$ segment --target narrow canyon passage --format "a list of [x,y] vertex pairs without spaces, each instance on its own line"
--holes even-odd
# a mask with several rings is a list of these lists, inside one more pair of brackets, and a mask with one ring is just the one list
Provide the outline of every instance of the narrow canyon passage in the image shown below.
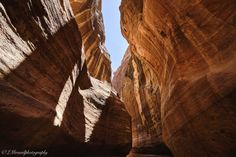
[[[111,3],[105,0],[0,0],[0,156],[17,156],[21,155],[59,157],[69,156],[76,157],[149,157],[232,157],[236,156],[236,97],[235,93],[236,81],[236,21],[236,4],[234,0],[192,0],[188,1],[178,0],[114,0],[121,3],[119,8],[120,16],[120,23],[108,21],[117,25],[128,44],[127,49],[122,52],[113,52],[105,43],[106,35],[105,31],[109,29],[117,33],[116,28],[104,28],[104,22],[102,8],[102,3]],[[117,62],[111,58],[117,53],[124,53],[121,65],[117,68],[112,77],[112,63]],[[119,39],[112,44],[121,44]]]

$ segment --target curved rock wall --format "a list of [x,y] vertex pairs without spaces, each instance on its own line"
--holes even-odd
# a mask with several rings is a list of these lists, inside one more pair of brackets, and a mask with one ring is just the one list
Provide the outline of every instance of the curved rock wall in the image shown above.
[[[235,52],[236,48],[235,39],[236,33],[235,24],[236,6],[234,0],[218,1],[205,1],[193,0],[189,1],[175,0],[123,0],[120,8],[121,14],[121,28],[123,34],[130,44],[131,54],[129,59],[125,58],[121,66],[116,73],[113,83],[126,104],[126,107],[132,117],[132,122],[133,146],[141,149],[147,145],[155,147],[156,143],[164,141],[174,155],[178,157],[189,156],[232,156],[235,151],[236,141],[236,109],[235,104],[236,70],[235,72],[236,63]],[[149,123],[151,127],[147,129],[137,129],[144,128]],[[154,93],[148,91],[151,86],[150,91],[154,90]],[[156,125],[161,122],[161,126]]]
[[160,108],[160,94],[159,87],[157,83],[157,79],[155,74],[152,68],[141,58],[135,55],[136,51],[130,46],[127,50],[123,59],[121,65],[114,74],[114,77],[112,83],[114,87],[118,92],[121,98],[125,103],[126,108],[130,115],[132,119],[132,153],[152,154],[156,154],[167,155],[171,154],[170,152],[163,142],[162,137],[161,117]]
[[[124,64],[117,70],[118,71],[114,74],[114,78],[113,82],[114,86],[118,91],[121,97],[124,102],[129,102],[126,105],[127,109],[130,114],[132,118],[132,125],[133,147],[138,147],[139,145],[143,145],[143,147],[147,147],[155,142],[161,142],[161,128],[160,118],[160,105],[158,93],[158,85],[152,85],[152,83],[157,81],[150,75],[153,75],[151,69],[146,65],[140,59],[135,56],[130,48],[128,48],[122,63]],[[115,85],[122,84],[122,87],[117,86]],[[151,115],[156,116],[151,118]],[[131,97],[132,94],[135,97]],[[121,81],[119,83],[116,81]]]
[[90,72],[90,75],[100,80],[111,82],[111,65],[110,56],[105,46],[104,47],[105,37],[104,30],[103,17],[101,11],[102,0],[70,0],[71,5],[78,25],[79,26],[82,37],[83,49],[84,50],[87,62],[88,71]]
[[117,96],[116,92],[112,89],[109,83],[103,82],[88,75],[86,60],[83,56],[81,45],[82,39],[73,14],[68,0],[10,0],[2,0],[0,3],[0,109],[0,148],[15,149],[46,149],[49,156],[60,155],[76,155],[80,156],[84,154],[93,156],[105,153],[110,154],[126,154],[129,150],[130,140],[130,118],[122,103]]

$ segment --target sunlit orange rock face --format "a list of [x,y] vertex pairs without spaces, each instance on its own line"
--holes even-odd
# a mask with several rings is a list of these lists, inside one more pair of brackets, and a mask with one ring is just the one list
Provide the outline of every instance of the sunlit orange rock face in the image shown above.
[[83,57],[82,44],[82,36],[75,20],[68,0],[16,0],[6,1],[4,0],[0,2],[0,113],[0,149],[6,148],[13,149],[27,149],[45,150],[49,152],[48,156],[61,156],[75,155],[80,156],[84,154],[92,156],[102,154],[127,154],[129,150],[129,146],[131,142],[130,123],[130,117],[125,109],[124,105],[117,96],[117,94],[108,82],[103,82],[110,75],[108,70],[107,76],[102,74],[100,79],[96,79],[90,76],[87,70],[86,57]]
[[155,148],[157,154],[161,154],[164,152],[157,152],[161,143],[169,148],[173,155],[178,157],[221,156],[234,156],[236,148],[236,110],[235,101],[236,73],[235,69],[236,65],[236,60],[235,56],[236,44],[235,40],[236,34],[235,24],[236,6],[235,1],[231,0],[219,1],[208,1],[192,0],[188,1],[174,0],[123,0],[120,8],[121,14],[121,28],[123,34],[130,44],[121,66],[115,74],[113,83],[119,94],[125,103],[126,107],[132,118],[132,135],[133,147],[142,151],[142,148]]
[[104,30],[103,17],[101,11],[102,0],[70,0],[71,6],[75,15],[75,18],[78,25],[79,26],[82,37],[82,42],[83,48],[87,62],[88,71],[90,72],[90,75],[100,80],[111,82],[111,65],[110,56],[105,46],[104,47],[105,37]]

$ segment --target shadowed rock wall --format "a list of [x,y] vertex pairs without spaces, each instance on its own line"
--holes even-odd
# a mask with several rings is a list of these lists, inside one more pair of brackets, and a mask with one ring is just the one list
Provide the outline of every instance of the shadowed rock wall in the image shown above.
[[[175,0],[123,0],[120,8],[121,14],[121,27],[124,37],[128,40],[130,47],[124,58],[121,66],[116,73],[113,82],[115,87],[124,101],[129,112],[132,118],[132,125],[133,147],[140,149],[150,147],[158,149],[157,145],[164,142],[175,156],[179,157],[192,156],[233,156],[236,149],[236,108],[235,104],[236,70],[235,72],[236,62],[235,54],[236,46],[235,41],[236,31],[235,26],[236,4],[234,0],[218,1],[209,1],[193,0],[189,1]],[[157,151],[157,154],[163,154]]]
[[103,82],[92,77],[88,74],[86,61],[82,51],[82,37],[78,28],[68,0],[10,0],[1,0],[0,3],[0,109],[0,149],[6,148],[13,149],[34,149],[38,150],[45,149],[49,152],[49,156],[71,154],[75,155],[108,154],[127,154],[131,143],[130,124],[130,118],[122,103],[117,96],[116,92],[112,89],[110,84]]

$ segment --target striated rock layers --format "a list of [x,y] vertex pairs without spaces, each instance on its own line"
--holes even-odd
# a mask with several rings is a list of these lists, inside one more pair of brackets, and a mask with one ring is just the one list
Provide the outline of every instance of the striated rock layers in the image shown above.
[[82,37],[83,50],[84,50],[87,62],[88,71],[90,72],[90,75],[100,80],[102,80],[110,82],[111,74],[111,65],[110,56],[106,49],[104,45],[105,39],[104,29],[103,18],[101,11],[102,0],[70,0],[73,11],[75,15],[75,18],[80,29],[80,30]]
[[[48,151],[48,156],[71,154],[75,155],[92,154],[126,154],[129,150],[130,140],[130,118],[122,103],[118,98],[116,93],[111,87],[109,83],[105,83],[88,75],[86,60],[81,49],[82,39],[77,24],[75,20],[68,0],[10,0],[1,0],[0,3],[0,115],[0,149],[6,148],[11,149],[18,149],[44,150]],[[97,77],[107,81],[109,75],[109,70],[107,76],[102,74]],[[111,68],[106,65],[105,70]]]
[[132,118],[132,138],[134,151],[155,151],[156,154],[166,154],[163,149],[166,144],[175,157],[224,156],[234,156],[236,151],[236,108],[235,101],[236,73],[235,69],[236,65],[236,44],[235,40],[236,34],[235,22],[236,12],[236,4],[234,0],[216,1],[209,1],[193,0],[189,1],[173,0],[123,0],[120,8],[121,14],[121,28],[123,34],[130,44],[121,66],[115,74],[113,84],[118,91],[120,96],[126,104],[126,107]]

